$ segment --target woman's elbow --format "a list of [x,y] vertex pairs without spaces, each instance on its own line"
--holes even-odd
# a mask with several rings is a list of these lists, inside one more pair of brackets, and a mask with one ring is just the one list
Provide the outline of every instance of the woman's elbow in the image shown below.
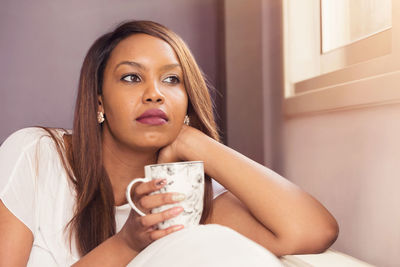
[[335,219],[334,222],[328,224],[328,225],[320,227],[313,233],[311,234],[313,235],[308,241],[309,250],[310,251],[306,252],[310,254],[321,253],[325,251],[337,240],[339,232],[339,227]]
[[339,231],[339,227],[335,219],[328,222],[318,224],[311,224],[305,229],[298,229],[297,233],[293,234],[290,240],[289,250],[287,254],[314,254],[321,253],[325,251],[335,242],[338,237]]

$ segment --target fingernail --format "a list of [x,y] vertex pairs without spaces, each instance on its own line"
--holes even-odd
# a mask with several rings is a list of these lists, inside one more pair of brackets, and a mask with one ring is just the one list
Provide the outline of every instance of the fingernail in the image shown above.
[[175,194],[173,194],[172,197],[172,201],[176,202],[179,201],[183,201],[186,197],[186,195],[185,194],[177,193]]
[[163,179],[159,181],[156,183],[156,186],[161,187],[165,185],[166,183],[166,179]]
[[173,209],[169,210],[169,214],[172,215],[177,215],[183,211],[183,208],[181,207],[174,207]]
[[172,229],[174,231],[180,230],[184,228],[184,226],[182,225],[175,225],[177,226],[173,226]]

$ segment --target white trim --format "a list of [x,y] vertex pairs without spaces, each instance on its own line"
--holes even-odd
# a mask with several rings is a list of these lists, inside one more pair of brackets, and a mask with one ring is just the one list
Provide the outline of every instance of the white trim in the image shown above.
[[335,85],[299,94],[295,96],[287,98],[284,102],[285,116],[290,117],[300,115],[343,110],[373,106],[387,104],[400,103],[400,70],[358,80]]

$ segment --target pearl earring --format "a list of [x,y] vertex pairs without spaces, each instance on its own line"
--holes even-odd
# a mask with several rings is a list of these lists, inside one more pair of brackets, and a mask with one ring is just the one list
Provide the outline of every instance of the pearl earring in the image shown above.
[[189,126],[190,120],[189,116],[187,114],[184,119],[184,124]]
[[104,116],[103,112],[99,111],[97,113],[97,119],[99,124],[103,123],[104,121]]

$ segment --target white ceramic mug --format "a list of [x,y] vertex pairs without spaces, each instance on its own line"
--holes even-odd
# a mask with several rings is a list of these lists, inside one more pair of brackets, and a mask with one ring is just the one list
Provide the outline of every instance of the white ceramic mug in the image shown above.
[[165,229],[171,226],[181,224],[185,226],[186,228],[194,225],[198,225],[200,221],[203,209],[204,189],[204,166],[202,161],[188,161],[184,162],[177,162],[149,165],[145,166],[145,178],[138,178],[131,181],[127,187],[126,194],[127,201],[134,210],[141,216],[147,215],[140,210],[139,210],[133,202],[131,198],[131,190],[133,185],[138,182],[148,182],[155,179],[166,179],[166,185],[162,188],[150,194],[164,193],[173,192],[185,194],[186,198],[182,201],[174,204],[169,204],[152,209],[150,213],[158,213],[176,206],[181,206],[184,210],[177,216],[158,224],[158,229]]

